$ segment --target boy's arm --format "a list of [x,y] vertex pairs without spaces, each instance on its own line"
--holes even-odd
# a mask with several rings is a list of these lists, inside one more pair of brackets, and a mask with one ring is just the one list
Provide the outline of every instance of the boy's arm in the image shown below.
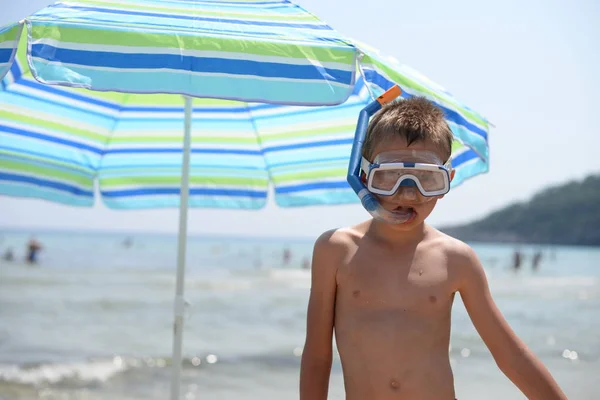
[[507,377],[531,400],[566,400],[567,398],[549,372],[541,362],[516,335],[508,324],[492,299],[487,280],[484,270],[474,251],[467,245],[460,243],[453,253],[460,273],[461,281],[459,292],[468,313],[476,329],[492,354],[498,366]]
[[328,392],[330,373],[332,362],[332,340],[334,321],[334,312],[336,292],[336,276],[337,266],[340,259],[341,250],[339,241],[334,238],[335,233],[328,232],[324,234],[316,241],[313,252],[311,289],[307,314],[307,321],[306,340],[302,355],[300,378],[300,400],[326,400]]

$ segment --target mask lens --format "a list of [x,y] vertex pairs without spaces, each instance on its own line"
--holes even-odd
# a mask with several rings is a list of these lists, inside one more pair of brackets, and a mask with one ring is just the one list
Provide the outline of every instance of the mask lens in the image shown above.
[[444,172],[440,170],[436,171],[413,170],[412,174],[417,178],[423,188],[427,192],[433,192],[443,190],[445,187],[445,177]]
[[373,172],[372,185],[375,188],[379,190],[388,191],[392,190],[399,178],[403,175],[402,170],[398,169],[391,169],[387,170],[376,170]]
[[[373,171],[373,177],[371,183],[373,188],[384,191],[391,191],[398,181],[402,181],[401,186],[413,186],[412,178],[406,175],[413,175],[419,182],[426,193],[422,193],[425,195],[429,192],[435,192],[445,189],[446,178],[444,172],[440,170],[422,170],[411,168],[398,168],[396,169],[380,169]],[[404,176],[409,180],[403,181]]]

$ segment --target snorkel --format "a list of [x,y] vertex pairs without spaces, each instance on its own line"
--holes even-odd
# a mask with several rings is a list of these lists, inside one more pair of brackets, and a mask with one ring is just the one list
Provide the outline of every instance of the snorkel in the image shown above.
[[388,103],[396,99],[402,92],[399,86],[395,85],[369,104],[360,111],[351,152],[347,177],[347,181],[358,196],[364,208],[376,219],[384,221],[393,224],[401,224],[407,221],[411,216],[410,214],[402,213],[386,210],[380,203],[374,194],[369,191],[361,179],[361,170],[362,150],[368,127],[370,117],[380,110],[384,104]]

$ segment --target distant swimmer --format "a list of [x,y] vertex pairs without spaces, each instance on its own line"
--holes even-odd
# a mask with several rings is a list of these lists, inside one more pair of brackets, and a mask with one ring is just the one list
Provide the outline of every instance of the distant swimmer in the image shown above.
[[542,259],[542,253],[541,251],[537,251],[534,255],[532,259],[532,270],[536,271],[537,270],[539,269],[539,266]]
[[304,257],[303,260],[302,265],[302,269],[310,269],[310,262],[308,257]]
[[283,264],[284,266],[288,265],[291,259],[291,253],[290,249],[286,247],[283,251]]
[[26,261],[31,264],[33,264],[37,263],[38,259],[38,254],[42,249],[43,248],[40,242],[38,242],[33,236],[27,244],[27,252]]
[[515,271],[520,270],[523,259],[522,252],[521,254],[520,250],[515,250],[515,251],[513,255],[513,263],[512,267]]
[[130,237],[126,237],[122,244],[124,248],[130,248],[133,244],[133,239]]
[[4,261],[10,262],[14,261],[14,253],[12,249],[13,248],[8,248],[3,255],[3,257],[2,257]]

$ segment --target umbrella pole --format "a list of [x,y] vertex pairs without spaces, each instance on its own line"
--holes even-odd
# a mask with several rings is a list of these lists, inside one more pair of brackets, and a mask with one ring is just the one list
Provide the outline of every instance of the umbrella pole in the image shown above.
[[189,196],[190,159],[191,147],[191,129],[192,101],[191,97],[184,96],[185,104],[185,113],[182,169],[180,198],[178,243],[177,264],[176,289],[174,305],[174,328],[172,362],[171,400],[180,400],[180,387],[182,363],[182,346],[185,308],[184,289],[187,234],[187,219]]

